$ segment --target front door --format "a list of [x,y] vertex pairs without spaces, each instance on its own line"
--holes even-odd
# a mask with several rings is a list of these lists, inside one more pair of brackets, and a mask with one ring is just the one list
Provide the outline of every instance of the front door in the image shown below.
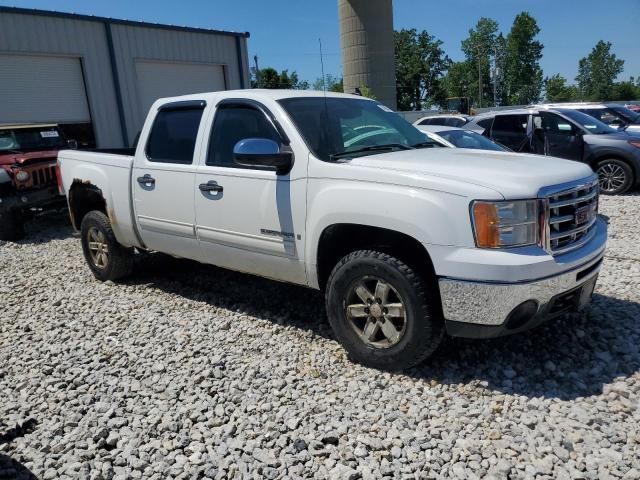
[[227,103],[218,107],[214,117],[205,162],[198,169],[196,175],[196,229],[204,261],[223,267],[267,277],[275,277],[295,283],[306,284],[303,243],[305,224],[305,203],[306,176],[294,174],[303,171],[306,158],[288,175],[278,175],[273,169],[241,166],[233,162],[233,149],[238,141],[248,138],[266,138],[282,143],[282,139],[264,111],[264,107],[259,107],[238,100],[238,104]]
[[134,211],[143,241],[147,248],[182,257],[199,259],[199,247],[195,233],[194,187],[196,166],[194,159],[205,102],[179,102],[166,105],[158,112],[150,131],[147,144],[144,149],[140,149],[134,163],[132,186],[134,202]]
[[583,155],[583,138],[581,132],[573,123],[562,117],[554,113],[548,112],[540,112],[541,124],[544,136],[544,153],[547,155],[572,160],[581,160]]

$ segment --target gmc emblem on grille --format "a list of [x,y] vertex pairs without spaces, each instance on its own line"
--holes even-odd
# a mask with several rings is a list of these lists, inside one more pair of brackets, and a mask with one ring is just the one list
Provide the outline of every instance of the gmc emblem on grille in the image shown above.
[[592,212],[592,208],[589,204],[588,206],[584,206],[576,209],[575,212],[575,222],[578,226],[591,220]]

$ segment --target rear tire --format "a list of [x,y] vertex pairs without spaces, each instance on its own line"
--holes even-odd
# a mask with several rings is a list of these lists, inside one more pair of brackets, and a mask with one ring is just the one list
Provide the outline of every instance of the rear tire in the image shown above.
[[13,241],[21,239],[25,236],[24,223],[18,212],[12,211],[0,212],[0,240],[7,241]]
[[89,267],[96,278],[101,281],[115,281],[130,275],[133,269],[133,261],[134,253],[133,249],[123,247],[116,239],[107,216],[102,211],[90,211],[83,219],[81,225],[81,239],[84,256]]
[[624,193],[630,189],[634,180],[633,170],[629,164],[621,160],[615,159],[608,159],[599,162],[597,166],[597,173],[599,178],[600,190],[603,194],[611,195],[615,195]]
[[425,281],[410,267],[395,257],[377,251],[364,250],[351,253],[338,262],[327,281],[326,302],[329,320],[335,335],[354,361],[370,367],[391,370],[406,369],[422,362],[436,351],[444,336],[444,323],[435,304],[435,299]]

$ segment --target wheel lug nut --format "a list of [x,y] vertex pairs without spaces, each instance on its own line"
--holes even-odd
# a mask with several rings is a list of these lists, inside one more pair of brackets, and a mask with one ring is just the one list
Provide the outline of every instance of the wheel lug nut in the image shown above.
[[382,302],[380,298],[376,298],[376,303],[381,304],[382,304]]
[[370,310],[368,307],[365,307],[364,312],[367,314],[369,314]]
[[384,314],[387,314],[388,313],[388,309],[387,308],[383,308],[382,310]]

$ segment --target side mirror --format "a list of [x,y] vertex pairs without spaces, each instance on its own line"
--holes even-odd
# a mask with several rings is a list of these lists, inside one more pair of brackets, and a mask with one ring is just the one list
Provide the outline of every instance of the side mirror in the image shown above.
[[277,142],[264,138],[250,138],[241,140],[234,146],[233,153],[234,162],[239,165],[251,167],[275,167],[277,175],[282,175],[288,173],[293,165],[293,153],[281,151],[280,146]]
[[76,140],[69,140],[68,139],[67,144],[70,149],[78,149],[78,144]]

